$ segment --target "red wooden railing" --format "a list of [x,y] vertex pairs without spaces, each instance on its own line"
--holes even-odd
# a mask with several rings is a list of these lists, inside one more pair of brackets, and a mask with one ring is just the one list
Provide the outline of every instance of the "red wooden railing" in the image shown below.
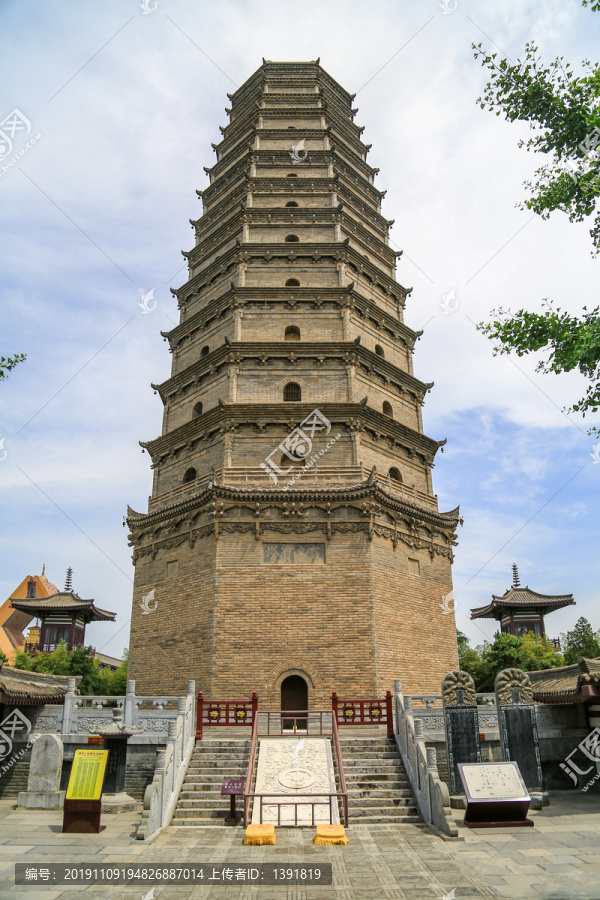
[[252,783],[258,743],[258,716],[254,716],[252,727],[252,734],[251,745],[246,778],[244,789],[244,806],[243,823],[245,828],[249,823],[249,813],[252,796]]
[[378,725],[387,724],[387,737],[392,739],[394,735],[392,701],[392,694],[388,689],[384,700],[339,700],[336,690],[332,692],[332,710],[334,719],[338,725]]
[[197,713],[196,740],[202,740],[203,734],[203,728],[210,726],[254,726],[258,705],[258,696],[255,690],[252,694],[252,699],[248,701],[222,701],[204,700],[203,691],[199,691],[197,697]]

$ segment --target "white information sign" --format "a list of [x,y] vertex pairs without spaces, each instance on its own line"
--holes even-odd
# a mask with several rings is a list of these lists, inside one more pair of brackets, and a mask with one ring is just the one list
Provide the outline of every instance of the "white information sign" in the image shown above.
[[530,800],[529,795],[524,785],[517,765],[513,762],[501,762],[503,763],[491,764],[480,763],[474,764],[462,764],[461,769],[467,794],[470,799],[477,800]]

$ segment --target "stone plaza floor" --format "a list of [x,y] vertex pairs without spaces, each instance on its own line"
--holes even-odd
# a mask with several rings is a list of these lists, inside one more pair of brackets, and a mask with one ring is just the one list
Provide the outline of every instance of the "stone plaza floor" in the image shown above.
[[[22,896],[32,900],[74,900],[78,897],[149,900],[201,900],[252,900],[263,897],[290,900],[373,900],[457,900],[484,897],[600,900],[600,794],[551,793],[551,806],[532,814],[534,828],[470,830],[462,824],[462,811],[454,811],[462,840],[442,841],[425,829],[409,825],[351,825],[347,830],[348,846],[314,846],[314,829],[278,829],[275,846],[243,846],[243,828],[214,827],[206,828],[170,827],[150,844],[134,840],[141,811],[101,817],[107,829],[98,835],[61,834],[63,812],[15,810],[13,800],[0,800],[0,899],[12,900]],[[37,884],[14,886],[14,863],[83,863],[140,864],[224,863],[289,865],[331,863],[333,867],[333,886],[253,886],[233,883],[226,886],[110,886],[98,883],[87,886],[54,887]]]

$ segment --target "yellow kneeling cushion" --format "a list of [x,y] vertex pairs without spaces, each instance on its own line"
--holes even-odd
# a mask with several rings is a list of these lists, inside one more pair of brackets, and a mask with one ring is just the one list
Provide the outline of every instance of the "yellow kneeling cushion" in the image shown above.
[[275,828],[274,824],[252,824],[247,826],[244,841],[244,845],[264,845],[276,843]]
[[317,832],[314,843],[319,845],[348,844],[348,840],[345,835],[345,830],[343,825],[328,825],[317,825]]

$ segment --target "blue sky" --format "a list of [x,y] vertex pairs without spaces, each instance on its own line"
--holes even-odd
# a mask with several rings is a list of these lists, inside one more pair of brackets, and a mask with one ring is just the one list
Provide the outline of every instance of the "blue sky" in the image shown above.
[[[193,246],[189,220],[201,214],[195,190],[208,184],[202,167],[212,165],[230,93],[256,70],[262,59],[316,59],[355,97],[371,164],[381,169],[376,186],[387,191],[383,214],[396,220],[391,239],[405,251],[398,268],[398,281],[414,288],[405,312],[408,325],[425,329],[415,354],[415,374],[436,384],[423,409],[426,433],[449,441],[433,472],[441,510],[460,505],[465,520],[456,550],[454,581],[458,625],[477,643],[493,636],[494,623],[470,623],[468,610],[509,587],[511,563],[518,562],[523,582],[540,591],[575,594],[577,607],[557,612],[547,622],[554,637],[585,614],[597,628],[599,465],[593,464],[589,422],[561,411],[585,390],[581,377],[537,374],[534,360],[493,357],[491,343],[474,328],[497,306],[539,309],[544,297],[575,313],[596,302],[598,265],[590,256],[589,224],[573,225],[559,212],[546,222],[516,207],[539,160],[516,145],[530,132],[478,107],[487,76],[470,49],[473,42],[517,60],[528,40],[535,40],[546,60],[562,54],[576,67],[598,47],[600,18],[573,1],[544,3],[450,0],[446,15],[438,2],[273,2],[200,4],[182,0],[162,0],[146,15],[137,0],[106,0],[102,4],[5,2],[0,9],[3,75],[0,85],[0,121],[18,108],[40,136],[0,177],[2,320],[0,355],[22,351],[29,357],[0,388],[0,433],[7,454],[0,467],[3,533],[0,575],[2,598],[45,562],[48,576],[62,588],[66,566],[73,565],[75,590],[118,614],[116,625],[92,625],[87,635],[96,648],[118,655],[128,643],[133,571],[122,520],[127,504],[144,511],[151,484],[149,460],[137,444],[160,433],[162,405],[149,386],[169,375],[170,356],[160,334],[178,320],[170,289],[186,279],[181,252]],[[150,314],[139,309],[140,295],[153,288],[158,307]],[[444,313],[441,299],[453,289],[457,309]],[[27,143],[17,134],[15,152]]]

